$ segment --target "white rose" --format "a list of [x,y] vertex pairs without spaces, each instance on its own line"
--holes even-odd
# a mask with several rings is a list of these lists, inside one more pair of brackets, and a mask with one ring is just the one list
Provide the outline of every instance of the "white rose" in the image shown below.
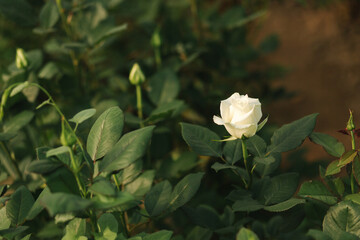
[[221,101],[220,108],[221,118],[217,116],[213,117],[214,122],[219,125],[224,125],[226,129],[232,137],[228,140],[239,138],[242,138],[243,136],[248,137],[255,135],[258,127],[258,123],[262,116],[261,105],[260,101],[256,98],[251,98],[246,95],[240,95],[239,93],[235,93],[227,99]]

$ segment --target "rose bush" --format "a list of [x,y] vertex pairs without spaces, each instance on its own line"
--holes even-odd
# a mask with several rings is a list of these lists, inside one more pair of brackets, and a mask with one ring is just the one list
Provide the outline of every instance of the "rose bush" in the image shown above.
[[220,108],[221,118],[217,116],[213,117],[214,122],[219,125],[224,125],[226,129],[231,136],[229,140],[238,138],[240,139],[244,136],[248,138],[254,136],[257,131],[258,127],[258,123],[262,116],[261,105],[260,101],[256,98],[251,98],[247,95],[241,95],[238,93],[234,93],[228,98],[222,101],[221,100]]

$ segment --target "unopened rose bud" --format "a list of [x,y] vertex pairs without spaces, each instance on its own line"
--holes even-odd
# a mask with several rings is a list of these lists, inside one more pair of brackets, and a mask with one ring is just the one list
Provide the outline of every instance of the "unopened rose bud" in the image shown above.
[[16,53],[16,67],[19,69],[23,69],[27,68],[28,64],[28,61],[26,57],[23,49],[19,48],[17,48]]
[[151,44],[152,46],[157,48],[161,46],[161,38],[159,32],[160,31],[155,31],[152,36],[151,40]]
[[135,63],[132,68],[130,72],[129,79],[131,84],[135,85],[139,85],[144,82],[145,82],[145,77],[140,67],[137,63]]
[[350,114],[350,115],[346,128],[348,131],[351,131],[355,129],[354,121],[353,120],[353,115],[351,110],[349,110]]

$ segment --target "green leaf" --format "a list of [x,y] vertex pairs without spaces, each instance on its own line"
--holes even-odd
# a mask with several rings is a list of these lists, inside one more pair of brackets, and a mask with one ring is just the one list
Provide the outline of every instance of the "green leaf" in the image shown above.
[[260,137],[256,135],[254,135],[254,136],[246,140],[247,148],[251,154],[252,154],[255,156],[261,157],[265,155],[266,151],[266,144],[264,140]]
[[50,150],[46,152],[46,157],[48,158],[53,156],[57,156],[65,153],[70,153],[71,151],[71,149],[67,146],[60,146],[60,147],[53,149]]
[[94,193],[97,194],[108,196],[116,196],[116,192],[114,187],[107,179],[103,178],[102,178],[98,180],[96,179],[93,185],[90,186],[89,191]]
[[74,176],[66,167],[63,167],[58,169],[54,172],[48,175],[44,176],[46,180],[47,185],[50,189],[52,193],[59,192],[71,193],[76,195],[80,194],[76,180]]
[[139,159],[127,167],[121,170],[120,171],[116,176],[118,179],[119,183],[123,184],[127,184],[131,182],[141,173],[143,165],[143,163],[142,159]]
[[233,165],[234,164],[238,161],[242,159],[242,144],[240,139],[235,140],[226,142],[223,149],[223,153],[225,157],[225,158],[229,163]]
[[25,231],[30,227],[27,226],[19,226],[15,228],[3,229],[5,230],[0,230],[0,236],[4,237],[6,239],[12,239],[21,233]]
[[221,146],[222,146],[221,142],[217,142],[220,140],[219,136],[215,133],[204,127],[196,125],[185,123],[180,123],[182,130],[182,135],[185,141],[190,147],[193,151],[200,155],[209,156],[221,157]]
[[140,198],[148,192],[151,188],[152,183],[155,176],[155,171],[153,170],[148,170],[143,173],[136,179],[132,182],[128,184],[125,186],[125,190],[130,193],[134,196],[136,197],[140,197]]
[[183,207],[183,209],[188,217],[190,218],[191,222],[199,226],[207,228],[213,230],[219,229],[224,227],[224,225],[221,221],[219,214],[217,213],[215,209],[210,206],[206,205],[200,205],[195,208],[189,207]]
[[31,6],[27,1],[23,0],[0,0],[0,11],[5,17],[21,26],[25,26],[26,27],[35,25],[36,21],[36,16]]
[[37,160],[30,163],[27,168],[27,171],[39,174],[48,174],[52,172],[63,165],[62,163],[54,161],[49,159],[50,160]]
[[266,151],[270,152],[284,152],[292,150],[301,145],[305,138],[311,134],[315,126],[316,122],[316,118],[318,114],[312,114],[288,124],[284,125],[280,128],[275,131],[271,139],[271,144]]
[[307,234],[309,236],[316,240],[332,240],[328,235],[321,231],[316,229],[310,229]]
[[[75,218],[66,225],[65,230],[65,234],[62,240],[83,240],[82,238],[78,238],[86,234],[86,221],[85,219]],[[86,237],[85,239],[87,239]]]
[[43,197],[41,202],[49,212],[50,216],[54,216],[57,214],[62,213],[75,212],[83,210],[91,206],[93,202],[87,199],[84,199],[79,196],[71,194],[65,193],[54,193],[52,194],[48,194],[44,196]]
[[235,201],[235,202],[232,207],[233,211],[238,212],[250,212],[257,211],[263,208],[265,206],[256,200],[252,198],[249,196],[245,196],[240,199]]
[[180,84],[175,72],[170,69],[163,69],[155,74],[149,81],[149,97],[154,104],[158,106],[160,106],[166,103],[168,103],[176,99],[180,89]]
[[246,228],[241,228],[237,234],[236,236],[236,240],[259,240],[259,239],[255,233],[250,230]]
[[53,62],[48,62],[39,72],[38,77],[44,79],[51,79],[53,78],[60,73],[60,70],[57,65]]
[[93,108],[89,109],[83,110],[76,114],[73,118],[69,119],[70,122],[75,122],[73,123],[79,124],[92,117],[96,113],[96,109]]
[[353,169],[353,174],[359,186],[360,184],[360,157],[357,155],[354,160],[353,162],[353,166],[352,171]]
[[345,200],[348,200],[360,205],[360,194],[358,193],[354,194],[350,194],[345,196]]
[[41,10],[39,16],[40,23],[41,27],[45,29],[52,28],[56,23],[59,19],[60,15],[59,16],[59,11],[56,5],[54,0],[48,0]]
[[343,154],[345,152],[345,148],[343,144],[333,137],[326,134],[314,132],[309,136],[311,141],[322,146],[325,150],[326,152],[335,157],[336,157],[340,158]]
[[281,154],[279,153],[272,153],[266,157],[255,157],[254,159],[255,171],[262,177],[272,174],[273,172],[277,170],[280,165],[281,161]]
[[201,173],[196,173],[190,174],[185,177],[175,186],[170,198],[169,209],[170,212],[174,211],[188,202],[195,194],[200,186],[202,177],[203,177],[204,173],[199,172]]
[[13,117],[9,121],[5,122],[4,127],[4,132],[16,132],[18,131],[25,126],[30,123],[34,116],[34,112],[30,111],[24,111],[20,113]]
[[6,206],[6,213],[9,218],[13,224],[17,225],[21,224],[25,221],[26,217],[34,203],[34,199],[31,193],[30,192],[25,186],[21,186],[12,194],[11,198],[8,202]]
[[332,205],[336,203],[337,202],[337,198],[331,194],[329,190],[319,181],[313,180],[315,181],[309,181],[302,184],[300,189],[298,193],[298,196],[305,198],[310,198],[318,200],[330,205]]
[[358,152],[356,150],[352,150],[348,152],[343,155],[340,159],[338,165],[341,166],[345,166],[353,161],[356,156],[357,156]]
[[104,213],[98,220],[97,222],[100,230],[100,232],[105,239],[108,240],[115,240],[117,236],[118,228],[117,219],[110,213]]
[[128,133],[123,136],[116,144],[106,155],[99,165],[99,171],[110,172],[117,171],[125,168],[143,156],[148,146],[152,136],[154,126],[148,126]]
[[94,208],[103,210],[112,208],[116,208],[121,210],[122,211],[128,210],[127,209],[128,204],[132,207],[138,205],[138,202],[134,201],[134,198],[130,193],[126,192],[118,192],[116,196],[114,197],[99,195],[93,198],[92,199],[93,204]]
[[279,203],[284,201],[287,200],[293,196],[296,190],[298,185],[299,177],[297,173],[285,173],[271,178],[271,180],[269,185],[265,190],[263,194],[264,199],[265,201],[265,205],[270,205]]
[[111,107],[103,113],[100,116],[96,121],[92,127],[89,133],[87,141],[87,150],[92,160],[96,160],[102,157],[113,147],[120,137],[122,133],[124,122],[124,115],[122,111],[119,107]]
[[44,208],[41,204],[41,203],[43,200],[42,198],[47,195],[50,194],[51,194],[49,189],[47,186],[40,194],[31,208],[29,212],[26,217],[27,220],[33,220]]
[[94,32],[90,38],[89,36],[89,43],[93,46],[109,37],[110,37],[123,31],[127,29],[127,24],[123,24],[118,26],[109,28],[110,27],[104,27],[103,25],[99,25],[97,29],[95,29],[99,31],[98,32]]
[[331,162],[326,169],[326,171],[325,176],[329,176],[340,173],[341,172],[341,168],[345,166],[343,165],[339,165],[340,160],[336,160],[332,162]]
[[304,199],[291,198],[283,202],[270,206],[268,206],[264,207],[265,210],[271,212],[280,212],[285,211],[299,204],[302,204],[306,202]]
[[169,181],[165,180],[155,185],[147,194],[145,198],[145,208],[147,212],[148,212],[150,216],[155,216],[159,215],[166,210],[170,202],[171,193],[172,191],[172,187]]
[[145,121],[145,123],[151,124],[155,124],[156,123],[175,116],[179,114],[184,107],[185,105],[183,101],[178,100],[174,100],[174,101],[167,103],[165,103],[159,106],[154,110],[152,111],[150,115]]
[[10,97],[12,97],[23,91],[23,90],[29,86],[29,82],[27,81],[24,82],[18,85],[14,88],[13,89],[10,94]]
[[7,217],[6,212],[6,207],[2,207],[0,210],[0,220],[1,218],[0,225],[0,230],[7,229],[9,228],[11,224],[11,220]]
[[0,134],[0,141],[8,141],[15,137],[17,134],[17,132],[3,132],[1,133]]
[[342,240],[342,233],[348,233],[352,234],[360,238],[360,206],[356,204],[349,201],[343,201],[332,207],[328,211],[324,218],[323,225],[323,229],[324,233],[328,234],[332,239],[337,240]]
[[160,231],[150,234],[144,237],[143,236],[143,240],[170,240],[173,233],[171,232],[173,231],[164,230],[160,230]]
[[213,234],[213,232],[211,230],[197,226],[195,226],[191,231],[186,238],[186,240],[192,240],[196,239],[203,240],[210,240]]

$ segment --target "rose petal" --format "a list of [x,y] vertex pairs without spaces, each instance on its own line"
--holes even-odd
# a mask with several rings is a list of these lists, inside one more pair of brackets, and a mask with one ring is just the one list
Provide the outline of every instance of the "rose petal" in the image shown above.
[[224,123],[223,119],[219,117],[214,115],[213,117],[213,121],[218,125],[224,125]]

